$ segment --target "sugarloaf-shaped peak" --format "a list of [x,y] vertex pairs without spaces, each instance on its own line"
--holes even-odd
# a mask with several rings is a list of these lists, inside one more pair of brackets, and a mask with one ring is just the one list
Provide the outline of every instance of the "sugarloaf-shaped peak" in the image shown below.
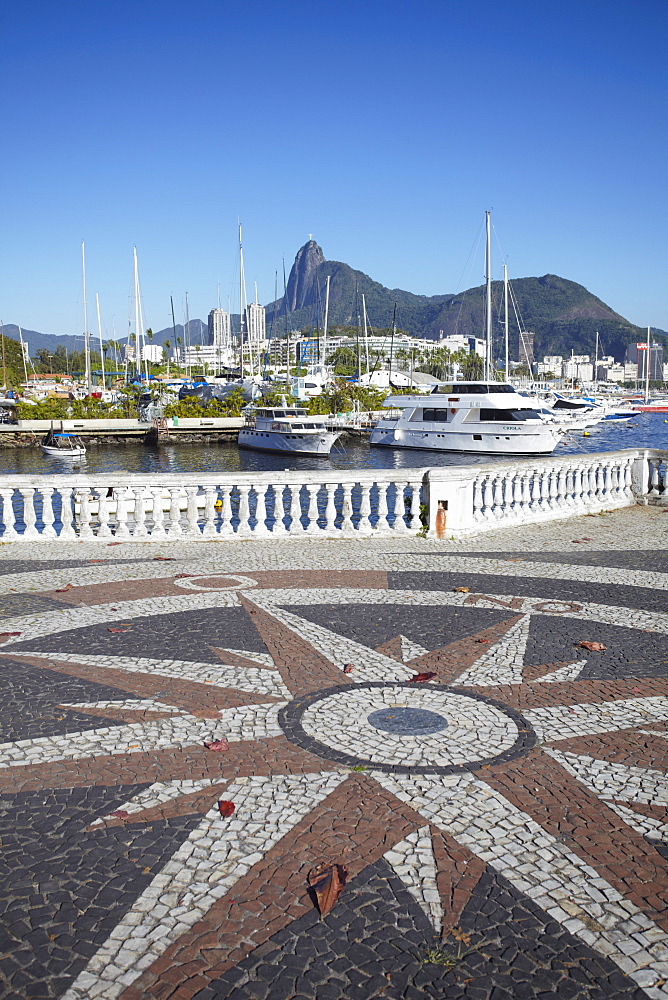
[[291,270],[287,286],[287,307],[290,312],[312,304],[315,296],[316,270],[326,259],[321,248],[314,239],[310,239],[298,251]]

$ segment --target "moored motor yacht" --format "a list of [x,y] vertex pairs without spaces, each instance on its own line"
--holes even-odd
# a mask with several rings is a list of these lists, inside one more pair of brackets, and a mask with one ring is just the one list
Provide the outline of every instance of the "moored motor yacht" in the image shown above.
[[400,395],[387,397],[384,405],[401,411],[378,421],[371,433],[370,444],[377,446],[470,453],[516,455],[546,455],[553,451],[564,428],[546,420],[509,384],[485,381],[444,383],[435,387],[430,395]]
[[324,416],[310,416],[306,409],[287,407],[270,408],[249,406],[244,408],[243,414],[245,421],[238,435],[238,446],[263,451],[280,452],[298,455],[329,455],[332,446],[344,431],[329,429]]

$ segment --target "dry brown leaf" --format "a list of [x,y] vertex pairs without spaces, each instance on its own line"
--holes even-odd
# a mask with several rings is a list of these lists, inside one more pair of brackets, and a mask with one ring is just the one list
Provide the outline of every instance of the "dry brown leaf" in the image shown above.
[[64,592],[70,591],[68,590],[73,589],[73,585],[68,583],[65,587],[57,589],[53,592],[59,593]]
[[436,677],[437,676],[436,672],[421,672],[408,679],[408,683],[424,683]]
[[459,592],[464,593],[469,593],[471,588],[467,587],[456,587],[458,588],[454,588],[454,592],[459,593]]
[[220,739],[210,742],[206,742],[204,745],[207,749],[215,751],[225,751],[229,749],[229,742],[225,739]]
[[343,673],[348,674],[352,673],[353,669],[353,664],[349,663],[346,663],[343,668]]
[[233,802],[229,800],[220,800],[218,803],[219,812],[222,817],[227,818],[233,814],[235,810],[235,806]]
[[586,641],[581,641],[576,644],[576,646],[592,651],[604,651],[608,648],[603,644],[598,642]]
[[326,916],[335,904],[344,888],[348,875],[347,867],[339,864],[328,865],[323,863],[310,870],[307,877],[308,884],[315,896],[321,917]]

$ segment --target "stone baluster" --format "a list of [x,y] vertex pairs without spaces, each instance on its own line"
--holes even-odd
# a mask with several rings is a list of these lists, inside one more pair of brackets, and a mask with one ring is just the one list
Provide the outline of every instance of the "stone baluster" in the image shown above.
[[307,484],[306,488],[308,495],[308,504],[306,534],[319,535],[321,530],[318,524],[319,513],[318,506],[318,495],[320,488],[320,484]]
[[289,495],[289,510],[290,522],[288,528],[288,534],[296,534],[302,532],[304,528],[301,521],[302,512],[301,503],[301,484],[289,484],[287,488]]
[[[148,536],[148,532],[146,524],[146,511],[145,507],[146,489],[144,486],[136,486],[131,489],[134,495],[134,513],[133,518],[134,522],[132,534],[134,538],[143,538]],[[154,498],[154,505],[161,502],[158,498]]]
[[373,531],[370,519],[371,509],[371,483],[365,482],[360,482],[360,500],[359,513],[360,515],[357,529],[359,534],[368,535]]
[[205,499],[204,516],[204,524],[202,533],[202,537],[209,538],[217,537],[216,520],[217,517],[216,504],[218,497],[217,486],[208,484],[204,488]]
[[122,540],[130,538],[130,533],[128,527],[128,516],[127,505],[130,492],[130,487],[120,487],[113,490],[113,496],[116,502],[116,531],[115,536],[116,540]]
[[168,490],[170,498],[170,505],[166,524],[167,532],[169,537],[181,536],[183,533],[181,525],[181,512],[180,507],[181,487],[169,487]]
[[483,519],[487,521],[491,520],[494,516],[493,511],[494,500],[493,483],[491,477],[486,477],[484,481],[482,493],[483,493]]
[[1,488],[0,492],[3,508],[2,514],[3,528],[2,541],[13,540],[20,537],[16,530],[16,518],[13,503],[14,490],[11,488]]
[[326,495],[325,518],[325,532],[330,535],[336,533],[336,518],[337,514],[335,502],[335,495],[338,484],[325,484]]
[[76,495],[76,489],[69,486],[58,486],[57,491],[60,496],[61,504],[60,518],[61,524],[61,530],[59,536],[59,540],[72,540],[78,537],[75,531],[74,524],[74,502]]
[[504,505],[504,476],[495,476],[492,482],[492,488],[493,504],[492,515],[497,519],[503,518],[505,512]]
[[221,499],[220,516],[220,526],[217,534],[224,537],[234,535],[234,530],[232,524],[232,512],[231,497],[232,487],[223,485],[220,488]]
[[557,505],[560,509],[568,506],[568,499],[566,481],[567,483],[567,473],[565,467],[560,467],[557,471],[556,481]]
[[474,480],[473,491],[473,508],[472,517],[475,522],[480,522],[484,520],[484,505],[483,486],[480,477],[476,476]]
[[91,521],[90,502],[91,496],[89,487],[79,488],[76,492],[76,498],[79,504],[78,527],[78,537],[82,539],[87,539],[95,537],[91,527]]
[[249,522],[250,511],[249,500],[250,486],[241,485],[237,487],[239,494],[239,499],[238,514],[239,522],[236,533],[238,537],[251,537],[251,532]]
[[649,458],[649,484],[650,488],[648,494],[650,496],[659,496],[661,493],[661,484],[660,467],[661,463],[659,459],[653,458]]
[[380,533],[386,534],[391,530],[391,526],[389,522],[387,492],[389,483],[379,482],[377,484],[378,493],[377,500],[377,510],[378,516],[376,524],[376,530]]
[[529,514],[531,507],[531,478],[528,474],[521,476],[521,509],[523,517]]
[[531,496],[530,511],[535,514],[541,511],[541,478],[539,473],[535,471],[530,473],[530,488]]
[[351,482],[341,483],[343,492],[341,514],[342,512],[342,521],[340,527],[342,533],[349,534],[355,531],[354,524],[352,520],[352,516],[353,510],[351,497],[354,484]]
[[109,522],[110,516],[108,499],[107,494],[107,487],[104,486],[97,489],[98,501],[98,520],[99,524],[97,534],[97,538],[108,538],[112,536],[112,532]]
[[166,537],[164,511],[163,507],[164,503],[164,499],[163,495],[165,491],[162,487],[148,487],[148,494],[152,499],[152,522],[150,534],[152,538],[162,538]]
[[185,536],[192,538],[201,538],[201,533],[199,527],[199,512],[197,504],[197,498],[199,490],[198,486],[192,485],[187,485],[185,489],[187,497],[186,520]]
[[41,537],[47,539],[54,539],[58,537],[54,526],[55,516],[53,505],[53,496],[55,489],[51,487],[41,487],[42,505],[42,518],[43,528],[41,533]]
[[582,493],[583,489],[582,480],[582,468],[578,464],[572,471],[572,481],[573,503],[576,508],[582,505]]
[[267,537],[271,535],[266,523],[267,516],[265,495],[268,485],[263,483],[254,487],[255,499],[255,525],[253,532],[253,537]]
[[394,492],[394,515],[393,530],[398,534],[408,534],[409,530],[406,523],[406,514],[407,510],[406,499],[406,488],[410,487],[410,482],[396,482]]
[[288,534],[288,529],[285,522],[287,515],[284,498],[285,485],[281,484],[273,484],[273,515],[272,536],[284,536]]

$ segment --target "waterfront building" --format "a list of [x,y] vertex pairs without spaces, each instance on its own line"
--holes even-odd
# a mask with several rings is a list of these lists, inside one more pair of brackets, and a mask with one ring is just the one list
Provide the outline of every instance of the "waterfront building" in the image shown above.
[[217,308],[210,311],[208,318],[208,344],[214,348],[227,349],[231,347],[231,335],[230,316],[229,312],[221,308]]
[[[646,379],[648,350],[646,341],[628,345],[626,352],[626,362],[637,364],[637,376],[638,380]],[[663,344],[651,342],[649,348],[649,380],[654,381],[663,381]]]
[[245,323],[244,340],[254,347],[262,345],[266,339],[266,312],[265,307],[256,302],[248,304],[244,311]]

